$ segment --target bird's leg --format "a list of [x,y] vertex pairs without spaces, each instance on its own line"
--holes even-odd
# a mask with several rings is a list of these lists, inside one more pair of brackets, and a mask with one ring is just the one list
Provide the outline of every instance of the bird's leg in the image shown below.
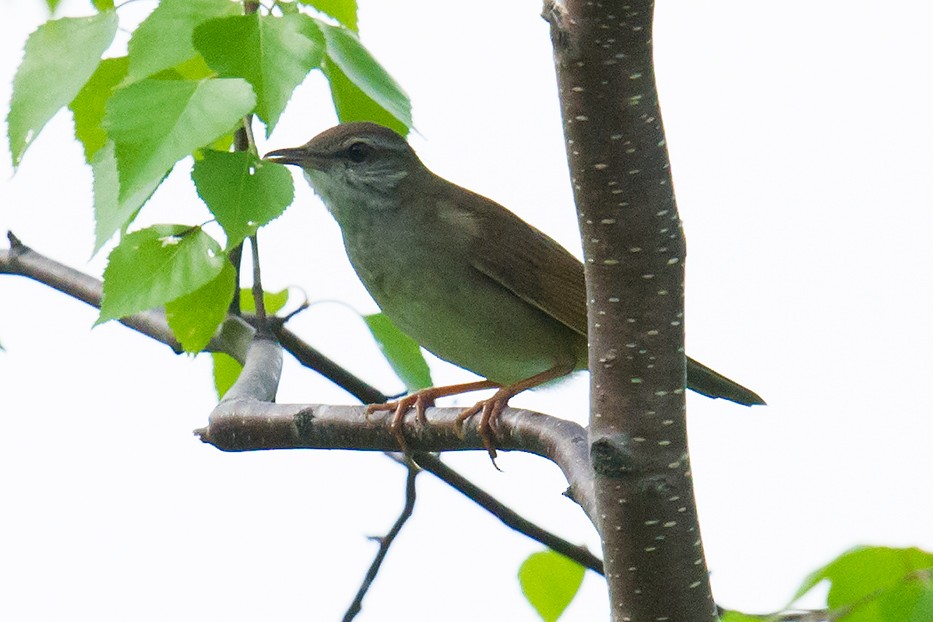
[[414,406],[416,413],[416,418],[419,423],[426,424],[427,420],[425,413],[426,408],[433,406],[437,398],[484,389],[498,388],[502,385],[485,380],[460,384],[426,388],[396,400],[384,403],[368,405],[366,411],[367,416],[373,412],[387,410],[395,410],[390,425],[390,431],[398,440],[400,446],[405,453],[409,454],[402,430],[405,414]]
[[543,384],[571,373],[575,366],[571,364],[558,364],[553,367],[513,384],[499,388],[497,392],[487,399],[481,401],[460,413],[456,420],[457,429],[461,430],[465,420],[481,412],[481,418],[477,430],[495,466],[496,451],[495,446],[495,434],[498,423],[498,419],[510,399],[519,393]]

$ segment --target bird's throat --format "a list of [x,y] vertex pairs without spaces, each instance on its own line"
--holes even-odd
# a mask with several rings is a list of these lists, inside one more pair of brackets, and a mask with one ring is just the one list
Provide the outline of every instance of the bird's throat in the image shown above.
[[394,210],[399,207],[398,195],[395,188],[402,178],[386,179],[373,179],[350,177],[312,169],[305,169],[304,174],[306,179],[328,209],[341,226],[366,213],[373,213]]

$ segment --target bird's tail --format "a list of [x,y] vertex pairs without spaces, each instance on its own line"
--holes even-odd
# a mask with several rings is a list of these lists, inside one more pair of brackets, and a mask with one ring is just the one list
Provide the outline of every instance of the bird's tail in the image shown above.
[[708,367],[688,357],[687,362],[687,384],[689,389],[711,398],[722,398],[745,406],[764,405],[765,401],[756,393],[729,379]]

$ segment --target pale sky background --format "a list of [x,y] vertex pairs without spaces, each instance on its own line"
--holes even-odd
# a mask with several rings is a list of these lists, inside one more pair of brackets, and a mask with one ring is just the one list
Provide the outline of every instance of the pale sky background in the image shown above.
[[[727,607],[762,613],[781,607],[808,573],[856,543],[933,548],[931,473],[931,297],[933,218],[933,84],[930,79],[932,9],[927,2],[661,0],[657,6],[656,59],[678,200],[688,240],[688,352],[759,392],[771,405],[752,410],[691,395],[690,438],[703,535],[717,601]],[[95,311],[26,279],[0,276],[0,423],[0,620],[337,620],[351,599],[376,549],[366,536],[386,533],[402,504],[405,471],[378,454],[314,451],[223,454],[192,437],[215,403],[208,359],[179,357],[114,322],[91,330]],[[549,40],[538,0],[456,2],[360,0],[362,38],[411,96],[419,135],[412,142],[430,168],[509,207],[574,250],[579,247],[569,188]],[[540,546],[501,528],[496,520],[426,474],[419,479],[420,504],[385,563],[359,620],[537,620],[514,579],[521,560]],[[14,178],[8,156],[0,157],[0,230],[10,229],[35,250],[91,273],[101,273],[106,251],[92,260],[91,182],[67,113],[58,114],[32,146]],[[262,233],[267,287],[301,286],[314,301],[342,301],[366,313],[375,308],[345,262],[337,227],[299,178],[296,205]],[[526,515],[571,540],[598,548],[597,536],[578,508],[560,495],[565,486],[556,468],[539,458],[504,453],[497,473],[482,453],[451,455],[448,462]],[[388,393],[400,389],[358,318],[342,304],[321,303],[299,317],[292,327],[315,345]],[[298,145],[336,121],[318,74],[302,85],[264,149]],[[7,116],[10,84],[26,37],[44,18],[37,1],[0,0],[0,114]],[[144,211],[141,223],[206,221],[184,160]],[[515,399],[514,403],[585,422],[587,377]],[[346,394],[288,360],[279,401],[352,403]],[[603,582],[590,572],[565,621],[608,619]],[[154,3],[135,2],[120,11],[128,22],[146,14]],[[469,376],[439,362],[433,372],[440,383]],[[65,1],[62,14],[86,15],[88,3]]]

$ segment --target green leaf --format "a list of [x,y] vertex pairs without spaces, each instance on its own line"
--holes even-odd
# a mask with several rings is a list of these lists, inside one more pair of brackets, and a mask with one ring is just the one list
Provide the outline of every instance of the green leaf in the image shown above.
[[130,61],[128,81],[136,81],[189,60],[198,54],[191,39],[195,29],[201,23],[214,18],[236,15],[242,13],[242,8],[239,3],[228,0],[162,0],[156,8],[137,28],[129,41],[128,50]]
[[554,622],[559,618],[573,599],[581,585],[585,570],[583,566],[551,550],[547,550],[530,555],[519,568],[519,579],[524,595],[545,622]]
[[432,382],[429,369],[418,344],[412,339],[401,331],[382,313],[364,316],[365,321],[383,354],[396,374],[402,381],[409,392],[432,386]]
[[187,352],[199,352],[204,349],[225,318],[236,287],[236,270],[228,261],[224,261],[222,269],[218,276],[197,290],[167,303],[165,307],[168,324],[179,341]]
[[47,22],[30,35],[25,45],[23,60],[15,75],[9,113],[7,118],[10,147],[14,167],[18,166],[27,148],[57,111],[72,100],[91,76],[101,61],[101,55],[110,46],[117,28],[118,20],[115,12],[110,11],[90,17],[78,18],[64,18]]
[[333,102],[339,121],[343,123],[358,121],[371,121],[390,128],[404,136],[408,134],[409,129],[351,82],[341,70],[332,63],[325,63],[323,71],[329,82]]
[[[401,88],[360,42],[356,34],[349,30],[316,21],[324,36],[327,50],[326,65],[338,67],[349,81],[406,128],[403,135],[413,126],[411,116],[411,105],[408,97]],[[339,105],[335,97],[335,105]]]
[[255,96],[247,82],[240,79],[207,79],[199,81],[144,80],[117,91],[107,104],[104,122],[105,128],[114,142],[120,182],[119,197],[122,201],[148,187],[154,180],[161,179],[175,162],[230,131],[255,106]]
[[257,113],[265,123],[267,137],[271,133],[294,90],[313,68],[320,66],[324,51],[323,39],[313,20],[306,15],[264,16],[255,14],[215,19],[205,22],[197,27],[194,33],[194,44],[206,61],[220,76],[244,78],[251,84],[258,98]]
[[69,105],[74,117],[75,127],[75,137],[83,144],[86,162],[91,163],[93,156],[107,142],[107,136],[102,124],[106,105],[115,88],[126,76],[128,64],[127,56],[103,60],[87,82]]
[[94,255],[111,238],[114,233],[129,226],[141,207],[151,196],[165,177],[152,180],[138,191],[121,200],[118,198],[119,190],[119,182],[113,142],[108,140],[102,148],[98,150],[90,162],[93,176],[94,209],[95,223],[95,236]]
[[311,6],[317,10],[333,18],[339,23],[345,27],[355,32],[358,32],[358,15],[357,0],[299,0],[301,4]]
[[737,611],[728,610],[723,612],[722,616],[720,618],[720,622],[766,622],[767,616],[755,615],[742,613]]
[[916,575],[882,595],[878,601],[878,607],[879,619],[888,622],[928,622],[933,619],[933,577],[929,572],[924,575]]
[[[273,315],[282,309],[288,303],[289,293],[286,288],[277,292],[263,292],[263,299],[267,315]],[[248,288],[241,291],[241,310],[245,313],[255,313],[256,308],[252,293]]]
[[849,605],[879,590],[888,589],[903,580],[904,576],[916,570],[933,567],[933,554],[914,548],[901,549],[885,547],[856,547],[838,557],[822,568],[809,575],[798,590],[791,602],[795,601],[823,580],[831,581],[831,585],[827,598],[828,605],[832,608]]
[[224,353],[216,352],[211,354],[213,362],[213,374],[215,387],[219,400],[232,387],[242,370],[242,366],[237,360]]
[[50,14],[54,14],[61,1],[62,0],[46,0],[47,7]]
[[92,5],[100,12],[106,11],[114,9],[114,4],[113,0],[92,0]]
[[200,288],[218,276],[227,262],[218,244],[198,227],[179,225],[156,225],[126,235],[118,246],[111,251],[104,274],[103,296],[98,324],[165,304]]
[[170,68],[154,74],[150,77],[156,79],[185,80],[199,80],[216,77],[216,73],[206,62],[202,56],[198,55],[191,58]]
[[283,15],[291,15],[299,13],[299,8],[296,2],[294,2],[287,0],[276,0],[275,6],[279,8]]
[[281,215],[292,202],[294,192],[291,174],[284,166],[262,161],[254,155],[247,152],[225,153],[207,150],[193,168],[192,177],[199,194],[224,230],[227,236],[227,249],[233,248],[262,226]]

